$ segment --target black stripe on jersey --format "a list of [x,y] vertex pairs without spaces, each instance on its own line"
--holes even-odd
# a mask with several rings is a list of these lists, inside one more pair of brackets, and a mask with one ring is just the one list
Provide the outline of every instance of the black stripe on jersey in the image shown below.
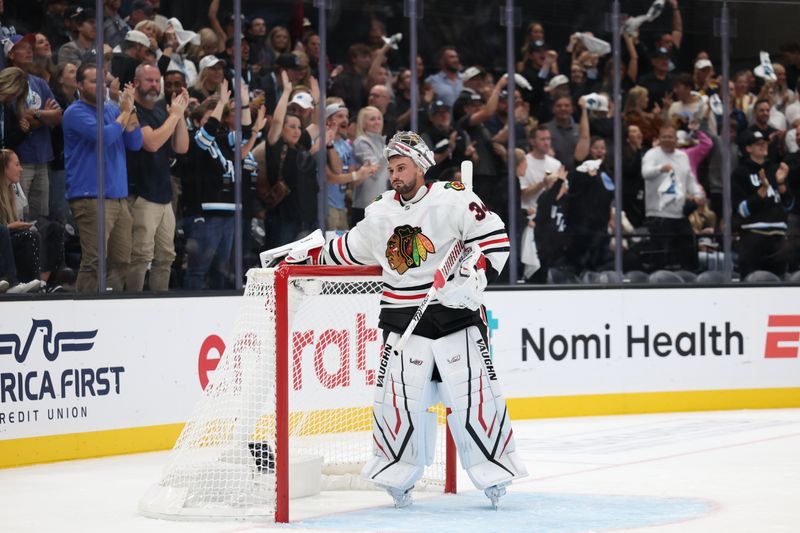
[[349,236],[349,232],[344,234],[344,250],[346,251],[350,261],[355,263],[358,265],[364,266],[364,264],[356,259],[354,257],[352,253],[349,248],[348,240]]
[[334,243],[337,239],[332,239],[329,244],[329,247],[328,254],[333,261],[336,265],[341,265],[341,263],[337,257],[334,251]]
[[465,240],[463,244],[468,244],[476,241],[480,241],[492,236],[504,234],[503,235],[507,234],[505,229],[499,229],[480,236]]
[[384,283],[383,285],[385,289],[390,289],[394,291],[410,291],[425,290],[429,289],[432,285],[432,283],[425,284],[409,287],[394,287],[388,284],[389,283]]
[[[468,387],[467,399],[466,428],[468,433],[472,438],[476,446],[488,461],[509,473],[513,477],[515,477],[514,473],[496,460],[494,456],[497,450],[502,433],[502,428],[505,418],[505,411],[491,452],[485,448],[470,421],[470,412],[472,409],[472,368],[469,355],[470,341],[468,330],[465,328],[466,344],[467,352],[466,357],[466,361],[468,372],[468,377],[467,381]],[[483,372],[482,367],[477,370],[479,374]]]
[[510,252],[510,247],[505,246],[507,247],[490,248],[482,251],[483,255],[487,255],[491,253],[502,252]]

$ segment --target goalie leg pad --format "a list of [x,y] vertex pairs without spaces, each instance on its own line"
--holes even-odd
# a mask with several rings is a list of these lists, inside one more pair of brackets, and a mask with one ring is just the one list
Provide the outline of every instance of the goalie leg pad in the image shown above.
[[436,384],[431,381],[433,362],[430,339],[412,335],[401,355],[394,354],[393,347],[400,338],[399,334],[390,334],[386,339],[376,379],[373,413],[373,456],[362,470],[362,476],[384,487],[407,490],[422,476],[425,466],[432,462],[436,429],[436,415],[426,410],[437,398]]
[[488,345],[478,328],[474,326],[433,341],[434,358],[442,380],[439,390],[446,404],[452,411],[448,418],[448,423],[454,438],[462,464],[476,487],[482,490],[492,486],[527,476],[525,465],[516,455],[512,428],[505,401],[489,354]]

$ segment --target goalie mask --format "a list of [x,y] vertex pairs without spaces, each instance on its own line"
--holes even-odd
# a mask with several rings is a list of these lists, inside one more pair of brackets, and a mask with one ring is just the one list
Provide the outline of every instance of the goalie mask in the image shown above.
[[395,134],[390,140],[384,150],[384,157],[388,160],[394,156],[405,156],[410,157],[417,166],[426,173],[435,163],[433,153],[419,135],[413,132],[407,131],[402,131]]

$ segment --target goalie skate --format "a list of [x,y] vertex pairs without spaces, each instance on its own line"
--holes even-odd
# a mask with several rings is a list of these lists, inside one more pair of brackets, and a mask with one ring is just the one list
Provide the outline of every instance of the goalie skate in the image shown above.
[[411,492],[415,486],[413,486],[408,489],[404,490],[389,487],[385,487],[385,490],[393,497],[394,503],[395,508],[403,508],[409,506],[412,502]]
[[488,497],[494,510],[498,510],[499,501],[500,497],[506,494],[506,488],[510,483],[501,483],[503,484],[494,485],[489,487],[484,490],[485,495]]

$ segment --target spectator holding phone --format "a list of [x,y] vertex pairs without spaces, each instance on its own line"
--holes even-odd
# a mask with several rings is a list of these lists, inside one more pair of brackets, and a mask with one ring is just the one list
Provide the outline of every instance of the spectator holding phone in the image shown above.
[[0,224],[8,228],[15,261],[15,270],[20,280],[27,284],[36,280],[34,285],[28,285],[29,289],[23,292],[36,292],[41,289],[47,292],[56,292],[61,290],[61,286],[49,287],[47,283],[51,273],[56,270],[63,260],[63,228],[58,223],[49,223],[41,218],[41,228],[36,228],[38,221],[25,221],[28,203],[21,186],[23,168],[17,155],[14,151],[3,149],[0,152]]

